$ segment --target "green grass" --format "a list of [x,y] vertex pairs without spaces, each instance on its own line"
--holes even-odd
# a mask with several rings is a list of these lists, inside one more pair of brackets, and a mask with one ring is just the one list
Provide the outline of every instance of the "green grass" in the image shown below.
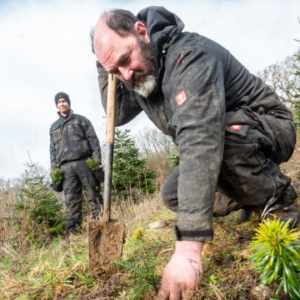
[[[121,220],[125,221],[129,227],[126,242],[123,246],[123,254],[122,261],[127,267],[120,267],[118,278],[114,277],[112,281],[90,275],[88,265],[88,245],[86,232],[78,236],[72,236],[70,240],[63,238],[55,238],[48,244],[39,247],[32,242],[24,243],[24,247],[15,248],[12,251],[12,243],[7,243],[5,247],[12,253],[16,253],[15,257],[3,254],[0,247],[0,290],[1,300],[15,299],[19,300],[28,299],[82,299],[92,293],[96,293],[99,299],[103,291],[110,290],[104,295],[117,299],[142,299],[146,295],[154,299],[157,292],[156,288],[151,284],[147,285],[147,280],[155,277],[158,284],[164,267],[174,253],[175,240],[173,228],[176,222],[176,215],[165,208],[160,200],[150,199],[143,204],[130,206],[130,211],[120,215]],[[248,249],[258,221],[255,217],[245,223],[240,222],[239,211],[226,217],[214,219],[214,228],[215,236],[214,241],[207,244],[213,249],[211,254],[203,254],[202,258],[204,273],[200,291],[208,299],[236,299],[240,296],[250,296],[250,289],[259,284],[259,274],[253,270],[253,263],[250,259],[242,257],[242,250]],[[159,229],[149,229],[148,224],[158,220],[166,220],[167,227]],[[129,269],[134,267],[138,271],[149,266],[143,278],[135,277],[134,272]],[[141,240],[134,239],[132,236],[137,228],[143,228],[143,235]],[[141,293],[137,287],[141,288]]]
[[88,262],[87,237],[75,237],[71,242],[60,239],[55,239],[51,244],[38,247],[33,244],[27,248],[26,253],[18,260],[7,262],[7,258],[2,258],[0,262],[0,289],[5,299],[54,299],[57,295],[65,293],[68,294],[73,294],[73,291],[79,290],[83,287],[88,290],[91,287],[96,287],[95,280],[89,273],[88,268]]

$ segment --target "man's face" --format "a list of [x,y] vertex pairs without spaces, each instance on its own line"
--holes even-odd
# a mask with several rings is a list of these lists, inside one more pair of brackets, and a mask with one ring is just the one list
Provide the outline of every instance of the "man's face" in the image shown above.
[[141,95],[145,97],[149,96],[155,89],[157,81],[157,74],[154,57],[150,46],[150,42],[147,36],[137,31],[137,35],[129,34],[123,37],[122,37],[107,27],[97,35],[97,31],[95,29],[94,45],[95,53],[99,61],[108,72],[116,75],[127,85]]
[[60,113],[64,116],[65,116],[69,113],[70,107],[68,103],[64,98],[59,98],[61,99],[58,99],[57,103],[57,107]]

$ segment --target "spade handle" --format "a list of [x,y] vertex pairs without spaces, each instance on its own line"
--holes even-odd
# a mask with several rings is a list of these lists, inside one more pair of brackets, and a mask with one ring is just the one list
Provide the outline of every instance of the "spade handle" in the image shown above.
[[106,144],[105,161],[105,171],[104,192],[104,221],[109,223],[110,219],[111,192],[112,186],[113,160],[115,129],[116,103],[116,96],[117,80],[116,76],[112,74],[108,74],[108,85],[107,104],[107,108],[106,112],[107,116],[106,123],[106,136],[105,140]]

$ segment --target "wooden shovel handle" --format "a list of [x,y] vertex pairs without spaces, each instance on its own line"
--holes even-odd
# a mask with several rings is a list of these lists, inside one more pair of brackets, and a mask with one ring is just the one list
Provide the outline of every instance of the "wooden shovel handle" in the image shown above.
[[115,127],[116,107],[116,98],[117,80],[116,76],[112,74],[108,74],[108,84],[107,105],[107,110],[106,131],[106,140],[105,138],[106,143],[114,143]]
[[117,80],[116,75],[108,74],[108,84],[107,105],[107,109],[106,114],[107,112],[106,129],[106,138],[105,167],[104,195],[104,214],[103,219],[107,226],[110,219],[111,192],[112,186],[113,160],[114,142],[115,129],[116,103],[116,86]]

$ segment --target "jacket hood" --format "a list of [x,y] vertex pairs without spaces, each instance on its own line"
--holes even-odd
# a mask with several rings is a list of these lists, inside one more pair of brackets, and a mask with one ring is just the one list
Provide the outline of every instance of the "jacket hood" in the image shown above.
[[161,73],[163,66],[163,55],[167,49],[174,41],[184,28],[184,24],[180,18],[173,13],[170,12],[163,7],[156,6],[152,6],[144,9],[137,14],[137,18],[143,22],[146,25],[151,44],[152,51],[153,51],[156,62],[158,72]]

